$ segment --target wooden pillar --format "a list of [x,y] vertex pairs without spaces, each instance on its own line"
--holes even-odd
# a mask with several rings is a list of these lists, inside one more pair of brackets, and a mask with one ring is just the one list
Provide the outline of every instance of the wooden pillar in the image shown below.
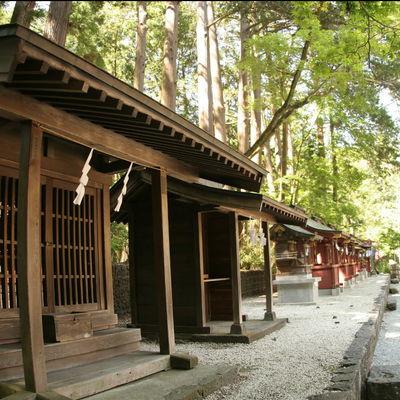
[[135,238],[134,233],[134,215],[131,211],[129,214],[129,268],[130,290],[131,312],[131,321],[132,327],[137,327],[138,322],[137,309],[137,299],[136,295],[137,293],[136,282],[136,278],[135,249],[134,242]]
[[112,266],[111,239],[110,220],[110,196],[108,188],[103,184],[102,193],[102,202],[103,206],[102,211],[103,226],[104,248],[104,273],[105,285],[106,297],[105,301],[106,308],[109,314],[114,314],[114,298],[113,289]]
[[230,248],[231,276],[233,305],[233,324],[231,327],[230,333],[235,334],[242,334],[247,332],[242,320],[241,297],[241,284],[240,269],[239,246],[238,218],[236,212],[229,212],[229,226]]
[[202,214],[198,213],[196,217],[193,220],[194,226],[197,226],[197,230],[194,234],[194,249],[196,257],[195,260],[195,270],[196,306],[196,318],[197,326],[202,327],[206,326],[206,304],[205,299],[204,276],[204,250],[203,237]]
[[266,241],[264,248],[264,269],[265,273],[266,295],[266,311],[264,315],[264,320],[268,321],[272,321],[276,319],[275,312],[273,312],[273,283],[272,274],[271,253],[270,230],[269,232],[268,222],[264,221],[263,220],[262,225],[263,231],[265,235]]
[[18,221],[17,225],[18,231],[17,235],[18,239],[17,253],[18,259],[18,286],[22,352],[26,391],[41,392],[47,390],[47,381],[42,324],[42,271],[41,248],[41,185],[40,181],[41,171],[42,139],[43,131],[30,122],[24,124],[22,129],[18,193]]
[[172,289],[171,275],[170,256],[169,228],[168,217],[167,188],[167,176],[165,171],[152,170],[152,191],[153,213],[154,254],[155,261],[157,288],[157,295],[159,318],[159,328],[160,354],[171,354],[175,353],[175,341],[173,312]]

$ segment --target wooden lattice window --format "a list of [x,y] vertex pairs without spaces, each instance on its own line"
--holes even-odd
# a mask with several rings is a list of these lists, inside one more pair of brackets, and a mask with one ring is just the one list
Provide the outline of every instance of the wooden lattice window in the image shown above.
[[95,260],[95,224],[96,220],[95,216],[96,208],[94,191],[87,190],[83,200],[80,206],[73,205],[73,201],[76,195],[75,191],[62,187],[53,187],[53,193],[52,216],[54,280],[55,306],[64,306],[97,303]]
[[[76,184],[44,178],[42,180],[41,231],[42,263],[42,283],[43,305],[46,311],[54,312],[64,311],[99,310],[99,301],[100,283],[98,278],[101,267],[101,218],[99,211],[99,204],[101,200],[101,190],[88,187],[83,200],[80,206],[73,205]],[[17,253],[17,233],[18,171],[2,169],[0,175],[0,313],[6,312],[8,316],[18,316],[18,276]]]
[[18,305],[18,287],[17,282],[18,278],[17,257],[17,232],[16,228],[17,218],[17,198],[18,180],[11,177],[1,175],[0,178],[0,309],[17,309]]

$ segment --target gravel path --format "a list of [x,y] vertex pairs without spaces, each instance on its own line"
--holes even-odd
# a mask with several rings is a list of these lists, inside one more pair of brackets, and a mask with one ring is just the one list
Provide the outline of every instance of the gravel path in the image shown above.
[[[264,400],[271,399],[304,400],[309,396],[322,393],[324,388],[328,386],[335,370],[340,364],[347,349],[350,345],[362,323],[368,321],[368,313],[372,310],[374,301],[378,296],[385,281],[382,276],[374,275],[344,291],[340,296],[319,297],[316,305],[283,305],[275,304],[274,309],[278,318],[288,318],[289,322],[281,329],[261,339],[249,344],[194,343],[186,342],[177,344],[177,351],[187,351],[199,358],[199,364],[214,365],[236,365],[239,371],[239,380],[230,386],[224,387],[206,398],[206,400],[218,400],[222,399],[237,400]],[[260,319],[264,316],[265,298],[261,297],[243,299],[242,311],[251,319]],[[141,344],[141,350],[157,351],[158,344],[144,340]]]

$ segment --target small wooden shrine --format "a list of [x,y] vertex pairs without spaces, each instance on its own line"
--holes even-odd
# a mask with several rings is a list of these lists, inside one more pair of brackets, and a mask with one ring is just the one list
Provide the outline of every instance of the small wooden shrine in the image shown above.
[[316,240],[321,240],[321,237],[306,230],[300,227],[286,224],[276,224],[270,228],[271,239],[275,242],[275,258],[277,269],[276,279],[273,283],[277,285],[278,295],[278,303],[288,303],[295,304],[299,303],[306,304],[311,304],[315,303],[318,297],[318,282],[322,279],[318,277],[313,277],[311,272],[313,243]]
[[[269,251],[270,246],[268,224],[278,221],[289,222],[300,225],[305,223],[305,215],[265,196],[259,194],[225,190],[203,184],[190,184],[168,177],[168,197],[172,293],[175,332],[195,340],[230,342],[251,342],[282,326],[282,320],[276,320],[272,307],[272,273]],[[148,170],[131,174],[122,206],[118,212],[113,209],[125,177],[111,189],[111,219],[120,222],[129,223],[130,255],[129,259],[131,286],[132,325],[139,328],[144,335],[159,331],[156,305],[157,289],[151,278],[154,270],[154,261],[151,249],[153,240],[152,203],[152,177]],[[239,249],[239,222],[250,219],[260,219],[265,234],[264,263],[266,286],[266,313],[257,321],[249,321],[241,314],[241,291]]]
[[[318,281],[318,295],[339,295],[346,288],[352,287],[356,282],[366,278],[370,273],[370,257],[366,255],[371,243],[362,241],[333,227],[323,224],[321,219],[307,217],[306,227],[292,226],[277,224],[271,228],[271,238],[275,243],[275,257],[278,270],[277,279],[273,283],[278,285],[278,300],[280,290],[289,300],[299,296],[300,287],[292,287],[291,279],[296,280],[298,275],[304,280],[308,273]],[[304,281],[304,285],[312,286],[312,282]],[[305,299],[313,297],[304,294]],[[285,295],[285,288],[289,292]]]
[[314,243],[312,251],[312,276],[320,278],[319,285],[319,295],[339,295],[343,287],[343,282],[348,278],[340,269],[341,265],[340,250],[341,243],[348,237],[344,233],[330,226],[323,224],[320,218],[308,218],[305,229],[318,235],[322,238]]
[[322,223],[321,219],[313,218],[308,218],[305,229],[318,235],[322,236],[322,240],[315,241],[313,250],[312,273],[314,277],[320,277],[319,290],[319,295],[338,295],[342,292],[344,288],[351,287],[359,280],[365,279],[368,275],[365,258],[365,250],[362,246],[363,242],[353,236]]
[[[251,161],[162,105],[77,56],[24,27],[12,24],[0,26],[0,366],[0,398],[19,392],[51,393],[52,398],[82,398],[176,366],[190,368],[195,365],[195,354],[181,357],[175,349],[173,290],[185,290],[184,282],[171,286],[170,239],[168,221],[168,178],[174,178],[189,183],[205,180],[254,192],[259,192],[266,171]],[[112,174],[144,168],[150,171],[152,182],[151,198],[152,242],[136,248],[137,256],[145,260],[152,258],[153,269],[140,268],[140,292],[156,290],[154,300],[143,309],[144,324],[154,325],[155,317],[158,322],[159,352],[140,352],[141,328],[116,328],[117,316],[114,312],[110,240],[110,187]],[[237,213],[232,210],[222,223],[237,224]],[[241,323],[237,299],[233,307],[235,323]],[[194,298],[186,291],[180,305],[184,311],[186,299]],[[186,241],[186,234],[183,226],[178,240]],[[125,191],[121,190],[116,202],[121,205]],[[233,287],[238,288],[237,275],[232,274]],[[218,227],[217,219],[209,217],[209,224]],[[108,359],[107,368],[100,363]],[[236,289],[231,296],[239,296]]]

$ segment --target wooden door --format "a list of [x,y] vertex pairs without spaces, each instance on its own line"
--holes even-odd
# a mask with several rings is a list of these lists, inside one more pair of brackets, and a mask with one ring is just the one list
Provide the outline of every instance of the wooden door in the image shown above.
[[229,232],[229,220],[227,214],[217,212],[203,213],[203,216],[204,271],[205,276],[204,283],[206,321],[221,320],[226,320],[231,321],[233,317],[233,307],[232,292],[230,247]]
[[99,310],[99,274],[101,241],[99,240],[101,219],[99,218],[100,194],[98,189],[87,187],[81,205],[73,205],[76,185],[68,182],[47,178],[44,196],[44,220],[42,224],[43,230],[43,267],[45,272],[44,285],[44,306],[48,307],[49,312],[90,311]]

